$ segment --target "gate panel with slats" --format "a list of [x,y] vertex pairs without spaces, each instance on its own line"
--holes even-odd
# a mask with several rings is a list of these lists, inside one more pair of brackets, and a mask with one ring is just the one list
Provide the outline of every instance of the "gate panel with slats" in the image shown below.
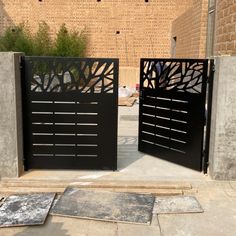
[[23,79],[24,123],[24,147],[25,163],[26,169],[110,169],[115,170],[117,167],[117,118],[118,84],[118,59],[93,59],[42,57],[23,57]]
[[139,150],[141,151],[178,164],[198,170],[201,170],[202,164],[203,137],[205,117],[205,108],[206,88],[208,64],[208,60],[172,59],[141,59],[140,91],[139,136]]

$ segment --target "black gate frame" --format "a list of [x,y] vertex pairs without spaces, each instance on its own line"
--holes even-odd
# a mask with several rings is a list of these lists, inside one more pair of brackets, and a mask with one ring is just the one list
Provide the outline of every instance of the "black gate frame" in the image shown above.
[[[213,84],[214,61],[206,59],[166,59],[141,59],[140,68],[140,99],[139,122],[139,151],[144,152],[175,163],[197,170],[206,172],[208,163],[211,108],[211,104]],[[206,97],[208,91],[208,112],[205,111]],[[206,130],[204,133],[204,126],[206,123]]]
[[119,59],[88,58],[50,57],[28,57],[22,57],[22,89],[23,111],[24,153],[24,164],[25,170],[32,169],[92,169],[113,170],[117,170],[117,136],[118,94],[118,75]]

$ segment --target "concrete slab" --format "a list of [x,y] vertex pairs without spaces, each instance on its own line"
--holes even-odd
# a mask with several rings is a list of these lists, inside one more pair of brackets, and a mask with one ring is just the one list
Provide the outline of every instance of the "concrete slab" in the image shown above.
[[[208,188],[204,187],[199,189],[199,191],[196,195],[201,204],[204,209],[204,214],[189,214],[167,215],[160,215],[158,216],[162,234],[164,236],[196,236],[200,235],[205,236],[226,236],[235,235],[236,229],[236,204],[235,197],[228,195],[226,190],[231,188],[224,188],[222,183],[221,188],[214,186]],[[234,189],[234,194],[236,191]]]
[[201,213],[204,211],[201,206],[199,202],[197,201],[196,197],[192,196],[172,196],[170,197],[156,197],[156,200],[154,206],[153,213],[160,214],[172,214],[191,213]]
[[127,193],[120,193],[104,191],[84,190],[79,189],[75,188],[67,188],[53,208],[52,207],[51,214],[54,215],[90,219],[106,221],[131,223],[138,224],[150,224],[151,222],[153,206],[155,199],[152,195],[145,194]]
[[0,228],[3,227],[24,226],[25,225],[42,225],[45,221],[53,201],[55,194],[53,193],[47,193],[43,194],[42,193],[38,194],[32,194],[18,195],[14,195],[7,197],[3,204],[0,208]]

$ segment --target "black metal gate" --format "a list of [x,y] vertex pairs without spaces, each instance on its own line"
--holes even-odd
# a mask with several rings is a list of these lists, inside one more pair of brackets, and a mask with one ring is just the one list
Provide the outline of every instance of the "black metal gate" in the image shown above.
[[202,170],[203,165],[202,160],[203,147],[204,127],[206,116],[205,108],[206,96],[206,91],[208,75],[208,69],[209,65],[208,60],[188,59],[141,59],[140,86],[140,101],[139,124],[139,151],[141,151],[178,164],[197,170]]
[[117,167],[117,116],[118,94],[118,59],[98,59],[66,58],[44,57],[23,57],[23,77],[22,81],[23,95],[24,137],[24,147],[25,169],[110,169],[115,170]]

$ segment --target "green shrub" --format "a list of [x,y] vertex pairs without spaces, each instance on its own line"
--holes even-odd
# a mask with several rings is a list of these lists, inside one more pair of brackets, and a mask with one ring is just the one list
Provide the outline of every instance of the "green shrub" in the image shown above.
[[10,26],[0,38],[0,51],[14,51],[23,52],[27,55],[44,56],[70,56],[81,57],[85,56],[86,40],[83,32],[79,34],[77,31],[69,32],[64,23],[58,31],[56,39],[55,38],[54,42],[50,36],[50,29],[48,25],[44,22],[39,24],[38,30],[35,35],[31,35],[31,34],[28,28],[25,24],[21,24],[13,28]]
[[8,28],[2,37],[0,37],[0,51],[8,51],[25,52],[26,55],[33,55],[33,39],[28,29],[25,25],[26,24],[20,24],[20,25],[13,28],[11,27]]
[[53,42],[50,36],[50,29],[48,25],[44,22],[43,22],[39,24],[39,27],[37,32],[34,37],[34,55],[43,56],[47,56],[52,55],[53,51]]
[[53,54],[56,56],[84,56],[85,52],[85,38],[82,32],[80,35],[79,33],[75,31],[73,32],[69,32],[64,23],[60,28],[57,34],[57,37],[55,43],[55,49]]

